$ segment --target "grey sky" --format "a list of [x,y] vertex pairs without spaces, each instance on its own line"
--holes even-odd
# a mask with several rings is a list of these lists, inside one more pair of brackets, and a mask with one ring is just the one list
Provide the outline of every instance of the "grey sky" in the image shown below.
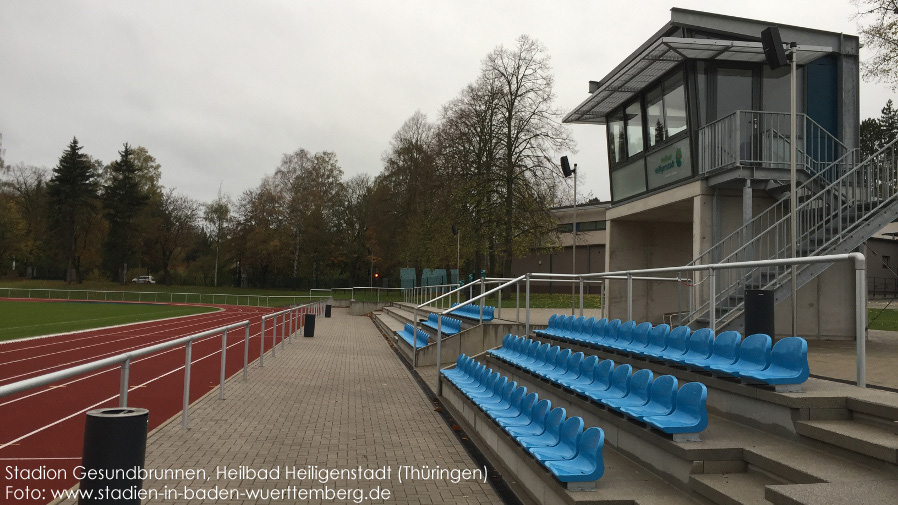
[[[219,187],[236,197],[275,169],[282,154],[300,148],[335,151],[346,174],[380,172],[382,155],[392,135],[417,108],[436,120],[440,107],[476,78],[482,58],[497,45],[512,45],[517,36],[525,33],[543,42],[552,58],[557,104],[567,112],[587,96],[587,80],[598,80],[669,20],[671,3],[656,1],[346,1],[88,1],[6,0],[0,4],[0,128],[8,160],[52,167],[73,135],[78,137],[86,152],[107,162],[115,159],[123,142],[145,146],[162,165],[162,183],[203,201],[213,199]],[[855,34],[854,8],[848,0],[722,2],[678,1],[680,7]],[[570,156],[581,168],[581,191],[608,199],[607,164],[602,126],[573,125],[580,153]],[[885,85],[862,84],[861,118],[875,116],[892,93]]]

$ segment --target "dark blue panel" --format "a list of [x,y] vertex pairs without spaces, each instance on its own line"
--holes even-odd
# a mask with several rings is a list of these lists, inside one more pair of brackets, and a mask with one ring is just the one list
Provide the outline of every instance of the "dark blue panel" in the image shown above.
[[[818,59],[806,67],[807,115],[835,137],[840,138],[840,131],[838,123],[838,74],[836,58],[832,54]],[[829,149],[820,149],[820,139],[807,138],[808,152],[819,161],[833,161],[834,153]]]

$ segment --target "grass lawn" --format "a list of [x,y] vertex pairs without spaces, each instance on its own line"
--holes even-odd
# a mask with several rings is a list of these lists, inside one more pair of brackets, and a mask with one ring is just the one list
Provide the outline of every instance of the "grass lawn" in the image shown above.
[[871,308],[873,309],[868,309],[868,321],[869,329],[877,330],[898,331],[898,310],[884,309]]
[[215,311],[213,308],[133,304],[100,303],[90,302],[32,302],[0,301],[0,340],[28,337],[123,324]]

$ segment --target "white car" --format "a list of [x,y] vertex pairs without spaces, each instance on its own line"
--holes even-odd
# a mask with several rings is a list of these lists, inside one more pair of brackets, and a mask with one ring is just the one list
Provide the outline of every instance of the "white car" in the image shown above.
[[135,278],[131,281],[132,283],[145,284],[155,284],[156,282],[153,277],[153,276],[148,275],[146,276],[140,276]]

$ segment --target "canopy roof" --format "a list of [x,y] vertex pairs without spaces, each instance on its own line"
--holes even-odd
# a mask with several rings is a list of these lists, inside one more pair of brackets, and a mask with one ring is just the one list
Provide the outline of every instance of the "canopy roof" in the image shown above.
[[[606,124],[605,118],[610,112],[630,99],[664,74],[682,62],[689,59],[701,60],[761,63],[766,62],[761,42],[668,37],[662,37],[619,67],[599,83],[599,87],[594,93],[563,118],[564,123]],[[816,59],[832,52],[832,48],[815,46],[795,46],[794,51],[798,65],[806,65]]]

